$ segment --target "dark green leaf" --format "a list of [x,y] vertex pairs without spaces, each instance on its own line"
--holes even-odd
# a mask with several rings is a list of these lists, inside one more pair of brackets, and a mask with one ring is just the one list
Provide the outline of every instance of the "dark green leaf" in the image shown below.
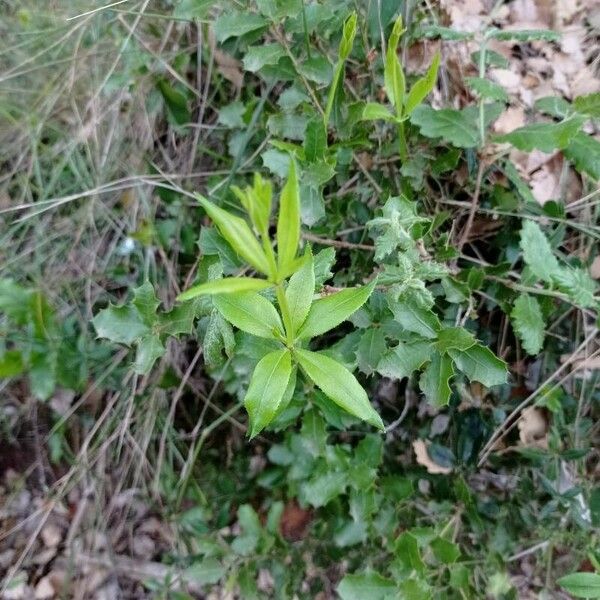
[[362,335],[357,348],[357,356],[359,369],[368,375],[372,374],[376,368],[383,354],[387,348],[384,332],[380,328],[370,327]]
[[429,341],[418,341],[414,342],[401,342],[394,348],[382,357],[377,367],[377,372],[386,377],[400,380],[411,375],[416,370],[423,366],[429,359],[434,345]]
[[566,148],[579,130],[584,119],[572,117],[559,123],[535,123],[521,127],[507,134],[498,137],[497,141],[510,143],[518,149],[529,152],[536,149],[549,153],[559,149]]
[[569,144],[563,151],[566,158],[573,162],[577,170],[590,176],[594,181],[600,181],[600,141],[587,134],[579,131],[571,140]]
[[259,46],[253,46],[249,48],[243,59],[243,65],[245,70],[251,72],[256,72],[264,66],[267,65],[275,65],[281,57],[285,55],[285,50],[280,44],[276,43]]
[[149,327],[143,322],[138,310],[133,305],[126,305],[118,307],[111,304],[108,308],[101,310],[92,320],[98,336],[109,339],[114,342],[121,343],[128,345],[140,338],[145,334],[149,332]]
[[465,350],[476,344],[476,340],[472,334],[463,327],[448,327],[443,329],[439,332],[436,347],[440,353],[445,353],[451,348],[459,350]]
[[145,374],[149,372],[157,359],[163,356],[165,352],[165,348],[161,341],[159,336],[155,333],[148,333],[138,340],[137,345],[136,356],[134,366],[134,371],[138,374]]
[[324,159],[325,153],[327,146],[327,137],[324,124],[322,119],[317,118],[310,121],[307,126],[304,142],[304,147],[305,157],[308,162],[316,162]]
[[438,408],[448,405],[451,393],[449,381],[454,374],[451,359],[446,355],[441,355],[437,352],[433,352],[431,361],[421,375],[419,382],[420,389],[423,391],[429,403]]
[[222,43],[231,37],[239,37],[245,34],[265,27],[268,23],[264,18],[256,14],[244,12],[227,11],[220,15],[216,20],[213,28],[215,36],[218,42]]
[[429,309],[422,307],[411,298],[401,299],[396,302],[390,301],[389,305],[396,321],[402,325],[407,330],[432,339],[437,338],[441,325],[436,315]]
[[337,588],[337,592],[342,600],[385,600],[388,598],[393,598],[397,592],[396,586],[392,580],[383,577],[377,573],[373,572],[367,572],[363,574],[349,574],[344,576]]
[[499,385],[506,383],[507,375],[507,370],[506,363],[497,357],[486,347],[480,344],[477,344],[464,351],[451,349],[448,352],[458,369],[464,373],[471,381],[477,381],[488,387]]

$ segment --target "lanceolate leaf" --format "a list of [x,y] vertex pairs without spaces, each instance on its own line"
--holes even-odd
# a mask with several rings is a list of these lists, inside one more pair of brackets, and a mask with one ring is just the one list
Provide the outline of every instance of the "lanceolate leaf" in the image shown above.
[[323,354],[304,350],[296,350],[296,355],[299,363],[311,380],[332,400],[346,411],[378,428],[383,429],[383,423],[377,412],[372,408],[365,391],[351,372],[338,362]]
[[451,393],[449,382],[454,373],[451,359],[446,355],[442,355],[434,351],[431,361],[420,377],[419,386],[424,393],[428,401],[435,407],[442,407],[447,405],[449,401]]
[[438,50],[434,56],[433,60],[425,75],[415,82],[408,95],[405,105],[405,114],[408,115],[419,105],[420,105],[433,88],[436,82],[440,61],[440,54]]
[[400,37],[404,31],[401,15],[399,16],[395,23],[387,46],[384,70],[384,79],[386,92],[390,101],[395,106],[398,116],[402,111],[402,107],[404,103],[405,91],[405,76],[400,62],[397,55],[397,48]]
[[268,260],[259,242],[254,235],[246,222],[241,218],[231,214],[198,195],[198,200],[207,213],[217,226],[222,235],[236,252],[240,256],[245,259],[248,263],[264,274],[271,275]]
[[477,344],[464,351],[451,349],[448,352],[458,369],[464,373],[471,381],[477,381],[488,387],[506,383],[507,373],[506,363],[497,357],[486,347],[480,344]]
[[283,336],[283,328],[280,317],[275,308],[267,299],[254,292],[245,292],[236,294],[216,295],[213,302],[215,306],[223,316],[227,320],[239,329],[260,337],[275,339],[279,336]]
[[277,225],[277,236],[278,270],[280,274],[286,272],[292,264],[296,255],[297,250],[300,237],[300,211],[299,188],[295,161],[291,159],[289,171],[288,179],[281,193],[279,213]]
[[527,294],[521,294],[515,302],[511,313],[511,317],[515,331],[519,337],[526,352],[531,355],[537,355],[542,348],[545,334],[545,325],[542,313],[537,299]]
[[290,353],[286,348],[269,353],[260,360],[255,369],[251,379],[247,393],[244,400],[244,404],[249,414],[251,422],[250,437],[254,437],[271,422],[278,410],[289,382],[292,369]]
[[177,301],[187,301],[202,295],[227,294],[249,291],[258,291],[272,286],[273,284],[265,280],[246,277],[229,277],[231,278],[218,279],[197,285],[190,288],[178,296]]
[[314,302],[311,308],[307,318],[298,335],[299,339],[307,339],[324,333],[332,329],[345,320],[364,304],[371,294],[374,288],[375,282],[360,288],[349,288],[325,297]]
[[309,249],[303,265],[297,272],[293,274],[285,293],[286,298],[290,313],[290,318],[294,333],[298,331],[304,322],[309,312],[313,297],[315,288],[314,262],[312,254]]

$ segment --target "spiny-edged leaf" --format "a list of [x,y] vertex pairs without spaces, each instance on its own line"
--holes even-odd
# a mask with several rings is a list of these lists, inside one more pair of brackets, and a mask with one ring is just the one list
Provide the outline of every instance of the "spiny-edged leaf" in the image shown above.
[[285,49],[278,43],[273,43],[260,46],[253,46],[249,48],[243,59],[243,65],[245,70],[251,72],[256,72],[266,65],[273,65],[277,64],[280,58],[285,55]]
[[405,78],[402,66],[397,55],[397,48],[400,37],[404,31],[401,14],[396,20],[387,45],[384,69],[384,84],[386,92],[390,101],[396,108],[397,114],[400,115],[404,103],[405,93]]
[[156,310],[160,304],[159,300],[157,298],[152,284],[147,280],[143,285],[133,290],[133,295],[134,295],[132,303],[137,309],[144,323],[149,326],[153,325],[157,319]]
[[432,343],[429,341],[401,342],[396,347],[392,349],[383,356],[377,366],[377,372],[386,377],[400,380],[411,375],[415,371],[421,367],[429,360],[433,349]]
[[503,41],[513,41],[525,42],[541,40],[548,41],[558,41],[560,38],[560,34],[552,30],[540,29],[536,29],[532,30],[499,30],[488,32],[487,37]]
[[348,474],[345,472],[327,472],[316,476],[301,486],[301,498],[306,502],[316,508],[324,506],[337,497],[343,494],[348,484]]
[[371,405],[365,391],[351,372],[338,362],[323,354],[304,350],[296,350],[297,360],[308,376],[328,397],[346,411],[380,429],[384,428],[380,417]]
[[362,574],[349,574],[344,576],[337,588],[337,592],[342,600],[386,600],[397,596],[397,589],[395,583],[391,580],[386,578],[375,572],[367,572]]
[[252,376],[244,402],[251,420],[250,434],[251,438],[255,436],[270,423],[276,414],[288,385],[292,369],[290,352],[286,348],[269,353],[258,362]]
[[296,255],[297,250],[300,237],[300,208],[299,187],[295,160],[291,160],[289,168],[289,173],[287,181],[281,193],[276,238],[277,236],[278,270],[280,274],[286,271],[292,264]]
[[160,339],[159,335],[153,332],[150,332],[142,337],[137,344],[136,356],[134,366],[135,373],[140,374],[145,374],[149,372],[153,366],[156,360],[163,356],[165,352],[165,348]]
[[363,334],[358,344],[356,354],[358,361],[358,365],[361,371],[369,376],[375,370],[382,356],[387,349],[387,345],[385,339],[385,335],[381,328],[369,327]]
[[558,579],[557,583],[569,593],[578,598],[600,598],[600,574],[587,572],[578,572],[569,574]]
[[298,337],[301,339],[307,339],[324,333],[334,328],[345,320],[364,304],[371,294],[376,283],[373,280],[369,285],[358,288],[348,288],[325,297],[318,300],[313,303],[307,318],[299,332]]
[[479,133],[476,121],[469,112],[452,109],[444,109],[436,110],[426,105],[419,105],[411,114],[411,122],[419,128],[422,135],[432,138],[442,138],[455,146],[468,148],[477,146],[479,142]]
[[579,268],[562,268],[552,275],[552,279],[558,287],[568,295],[574,303],[583,308],[590,308],[598,305],[598,299],[593,295],[596,291],[596,284],[587,271]]
[[407,330],[416,333],[428,338],[435,339],[438,335],[441,328],[441,324],[438,318],[432,310],[421,306],[412,298],[401,298],[397,301],[389,300],[389,306],[394,316],[395,320],[401,324]]
[[527,220],[523,224],[520,234],[520,245],[523,252],[523,259],[535,275],[544,281],[551,283],[553,275],[557,274],[560,269],[559,264],[553,253],[552,249],[548,240],[537,223],[531,220]]
[[270,275],[270,272],[268,260],[260,244],[252,232],[246,221],[241,218],[231,214],[210,202],[205,197],[197,196],[198,201],[216,225],[222,235],[239,256],[243,258],[251,265],[264,274]]
[[587,134],[579,131],[572,139],[569,144],[563,151],[566,158],[573,162],[578,171],[585,173],[596,181],[600,181],[600,141]]
[[477,344],[464,351],[460,350],[450,349],[448,353],[460,371],[464,373],[471,381],[477,381],[488,387],[499,385],[506,383],[507,377],[507,370],[506,363],[495,355],[490,349],[480,344]]
[[438,335],[436,346],[439,352],[444,353],[448,351],[451,348],[459,350],[465,350],[476,344],[476,340],[472,334],[463,327],[449,327],[441,330]]
[[573,105],[576,110],[581,113],[596,118],[600,118],[600,93],[596,92],[583,96],[576,97],[573,101]]
[[214,23],[213,29],[217,41],[221,43],[232,37],[239,37],[245,34],[265,27],[268,23],[262,16],[246,12],[228,11],[220,15]]
[[433,88],[436,82],[440,61],[440,54],[438,50],[434,56],[433,60],[426,73],[423,77],[417,80],[410,90],[405,105],[405,114],[409,115],[416,107],[420,105]]
[[369,102],[365,104],[362,113],[362,120],[377,120],[396,121],[396,117],[391,113],[387,107],[383,105],[378,103]]
[[11,377],[21,374],[25,368],[23,361],[21,352],[14,350],[10,350],[3,353],[0,357],[0,378]]
[[539,303],[536,298],[526,294],[521,294],[515,302],[511,314],[514,329],[521,341],[523,347],[529,355],[537,355],[543,346],[545,334],[545,324]]
[[244,292],[242,293],[214,296],[214,305],[224,317],[236,327],[251,334],[261,337],[275,339],[279,336],[283,336],[283,328],[281,320],[274,306],[265,298],[254,292]]
[[92,320],[94,326],[99,337],[110,339],[111,341],[128,345],[149,332],[149,328],[143,321],[138,310],[135,306],[129,304],[118,307],[111,304],[107,308],[100,311]]
[[164,335],[174,335],[187,334],[191,333],[194,319],[196,316],[196,307],[192,302],[180,305],[176,305],[169,312],[159,314],[158,331]]
[[466,77],[465,80],[468,86],[481,97],[504,102],[508,102],[508,95],[502,86],[485,78],[475,77]]
[[420,388],[426,396],[428,402],[434,406],[439,408],[445,406],[449,403],[451,392],[449,381],[454,374],[451,358],[446,355],[442,355],[438,352],[434,352],[431,357],[431,361],[421,375],[419,382]]
[[326,281],[330,279],[333,274],[331,270],[335,261],[335,250],[330,247],[322,250],[314,256],[314,263],[315,285],[316,289],[320,289]]
[[305,159],[309,162],[316,162],[324,159],[325,153],[327,146],[327,136],[324,124],[322,119],[317,118],[310,121],[307,125],[303,147],[304,147]]
[[274,285],[266,280],[247,277],[230,277],[206,282],[192,287],[187,290],[178,296],[177,300],[181,302],[187,301],[202,295],[228,294],[249,291],[260,291]]
[[309,312],[312,303],[315,287],[314,260],[309,247],[307,250],[302,267],[292,275],[285,293],[290,315],[291,324],[293,329],[292,336],[298,331],[304,322]]
[[566,148],[577,133],[583,123],[583,118],[578,116],[572,117],[559,123],[535,123],[521,127],[509,133],[495,138],[500,142],[508,142],[520,150],[529,152],[536,149],[549,153],[555,150]]

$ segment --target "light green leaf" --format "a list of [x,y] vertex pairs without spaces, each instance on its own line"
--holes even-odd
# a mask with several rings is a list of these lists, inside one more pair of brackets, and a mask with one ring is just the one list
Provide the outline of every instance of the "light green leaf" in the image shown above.
[[231,278],[218,279],[193,286],[178,296],[177,300],[181,302],[187,301],[202,295],[228,294],[249,291],[259,291],[271,287],[274,285],[266,280],[247,277],[229,277]]
[[14,350],[10,350],[3,353],[0,357],[0,378],[12,377],[21,374],[24,370],[24,366],[21,352]]
[[578,598],[600,598],[600,574],[585,572],[578,572],[569,574],[558,579],[557,583],[569,593]]
[[596,284],[587,271],[579,268],[562,268],[557,272],[552,275],[553,282],[564,292],[569,296],[574,303],[581,307],[586,308],[594,307],[598,304],[598,300],[594,295],[596,291]]
[[382,576],[375,572],[367,572],[363,574],[349,574],[344,576],[337,588],[337,592],[342,600],[384,600],[397,596],[397,588],[393,581]]
[[404,103],[405,93],[405,78],[402,66],[397,55],[397,48],[399,40],[404,30],[401,14],[396,20],[387,45],[384,69],[384,84],[386,92],[390,101],[395,107],[398,116],[402,115],[402,108]]
[[293,329],[292,336],[298,331],[305,321],[311,306],[315,288],[314,260],[309,247],[303,264],[299,270],[294,273],[290,279],[285,295],[289,309],[291,324]]
[[563,119],[567,117],[572,110],[571,104],[561,96],[547,96],[545,97],[539,98],[535,101],[534,106],[535,109],[551,116]]
[[304,350],[296,350],[295,354],[299,363],[311,380],[332,400],[346,411],[380,429],[384,428],[381,418],[371,405],[365,391],[351,372],[346,369],[343,365],[323,354]]
[[245,70],[251,72],[256,72],[266,65],[275,65],[281,57],[285,55],[285,50],[280,44],[275,43],[258,46],[251,46],[243,59],[243,65]]
[[576,97],[573,101],[573,105],[576,110],[581,113],[596,118],[600,118],[600,93],[596,92],[583,96]]
[[226,567],[221,564],[215,557],[206,557],[186,568],[183,577],[185,581],[192,581],[197,584],[204,585],[210,585],[218,583],[225,575],[227,571]]
[[356,12],[352,12],[352,14],[345,20],[343,28],[342,39],[341,39],[338,51],[338,59],[341,61],[345,61],[351,52],[356,32],[357,18]]
[[515,302],[511,315],[514,329],[527,353],[531,355],[537,355],[543,347],[545,332],[545,325],[540,306],[536,298],[526,294],[521,294]]
[[292,265],[295,258],[300,237],[300,206],[299,189],[296,164],[294,160],[290,161],[289,173],[287,181],[281,193],[276,238],[277,236],[278,270],[279,275],[285,274]]
[[475,345],[465,351],[449,349],[448,353],[460,371],[464,373],[471,381],[477,381],[488,387],[499,385],[506,383],[507,377],[507,370],[506,363],[497,357],[486,347],[480,344]]
[[343,494],[348,483],[348,474],[345,472],[327,472],[314,478],[302,485],[301,489],[304,500],[316,508],[324,506],[333,499]]
[[587,134],[579,131],[572,139],[567,147],[563,151],[566,158],[573,162],[577,170],[590,176],[594,181],[600,181],[600,141]]
[[441,355],[435,351],[432,356],[431,361],[421,375],[419,382],[420,389],[423,391],[429,403],[438,408],[448,405],[451,393],[449,382],[454,373],[451,359],[446,355]]
[[560,269],[559,264],[546,237],[537,223],[531,220],[526,220],[523,224],[520,234],[520,245],[523,252],[523,259],[535,275],[544,281],[551,283],[553,275],[557,274]]
[[388,108],[383,105],[378,103],[369,102],[364,105],[362,116],[362,120],[377,120],[396,121],[396,117],[390,112]]
[[415,342],[401,342],[394,348],[382,357],[376,369],[382,376],[400,380],[411,375],[415,371],[424,365],[430,358],[433,347],[431,341],[417,341]]
[[114,342],[121,343],[128,345],[149,332],[149,327],[143,322],[139,312],[134,306],[128,304],[123,306],[118,307],[111,304],[108,308],[102,310],[91,320],[96,330],[98,337],[107,338]]
[[405,329],[431,339],[436,339],[441,328],[441,324],[437,316],[430,310],[419,305],[411,298],[401,299],[398,301],[390,301],[389,305],[396,321],[400,323]]
[[409,115],[418,106],[420,105],[433,88],[436,82],[440,61],[440,54],[438,50],[434,56],[433,60],[426,73],[423,77],[417,80],[410,90],[410,91],[406,100],[404,114]]
[[298,335],[298,338],[303,339],[311,338],[331,330],[345,320],[364,304],[371,294],[374,288],[375,282],[373,282],[368,285],[358,288],[351,288],[340,291],[320,299],[313,303],[307,318]]
[[274,306],[265,298],[254,292],[245,292],[236,294],[216,295],[213,301],[215,306],[223,316],[237,328],[257,336],[272,339],[283,337],[283,328],[281,320]]
[[181,305],[176,305],[168,312],[159,314],[159,321],[158,326],[160,334],[171,335],[187,334],[191,333],[194,319],[196,315],[195,307],[193,303],[188,303]]
[[256,14],[246,12],[228,11],[221,14],[214,23],[213,30],[217,41],[221,43],[232,37],[239,37],[245,34],[265,27],[268,23],[264,18]]
[[526,42],[539,40],[550,41],[558,41],[560,38],[560,34],[554,31],[542,29],[532,30],[499,30],[487,32],[487,37],[503,41],[513,41]]
[[290,379],[292,369],[290,352],[286,348],[269,353],[259,361],[254,371],[244,400],[244,404],[249,415],[251,423],[250,432],[250,438],[254,437],[268,425],[276,415]]
[[451,564],[457,561],[461,554],[459,546],[442,537],[437,537],[431,542],[430,546],[436,559],[443,564]]
[[465,350],[476,344],[476,340],[472,334],[463,327],[448,327],[441,330],[438,335],[438,339],[436,343],[436,347],[440,353],[445,353],[451,348],[459,350]]
[[515,147],[521,150],[529,152],[536,149],[549,153],[555,150],[566,148],[579,130],[583,122],[583,118],[579,117],[572,117],[559,123],[535,123],[521,127],[507,134],[497,137],[497,141],[510,143]]
[[327,146],[327,135],[324,124],[322,119],[317,118],[310,121],[307,125],[303,147],[304,147],[305,159],[309,162],[317,162],[323,160]]
[[239,256],[243,258],[251,265],[264,274],[271,275],[268,260],[259,242],[254,235],[245,220],[230,213],[218,207],[203,197],[198,195],[197,197],[198,201],[216,225],[222,235]]
[[498,84],[487,79],[478,77],[466,77],[465,80],[469,87],[481,97],[504,102],[508,102],[508,95],[504,88]]
[[480,143],[476,119],[472,117],[470,112],[451,109],[436,110],[427,105],[420,105],[411,113],[411,122],[418,127],[424,136],[432,138],[440,137],[458,147],[475,147]]
[[134,366],[135,373],[140,374],[146,374],[151,370],[156,360],[163,356],[165,352],[165,348],[161,341],[159,336],[155,333],[149,333],[145,335],[138,341]]

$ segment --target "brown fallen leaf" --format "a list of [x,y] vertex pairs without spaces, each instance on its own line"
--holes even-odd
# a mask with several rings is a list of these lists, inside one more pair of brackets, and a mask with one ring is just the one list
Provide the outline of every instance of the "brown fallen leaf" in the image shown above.
[[519,437],[522,446],[548,449],[548,437],[547,437],[549,425],[545,412],[541,409],[537,407],[528,407],[523,410],[517,424],[519,431]]
[[494,131],[499,134],[506,134],[511,132],[516,129],[525,125],[525,112],[523,107],[509,107],[505,112],[504,111],[495,122],[493,126]]
[[413,448],[416,457],[417,463],[425,467],[430,474],[449,474],[452,470],[452,468],[439,465],[431,459],[428,453],[428,445],[423,439],[418,439],[413,442]]
[[312,511],[301,508],[295,500],[291,500],[286,504],[281,518],[280,529],[282,536],[289,541],[298,541],[305,538],[309,530],[312,519]]

